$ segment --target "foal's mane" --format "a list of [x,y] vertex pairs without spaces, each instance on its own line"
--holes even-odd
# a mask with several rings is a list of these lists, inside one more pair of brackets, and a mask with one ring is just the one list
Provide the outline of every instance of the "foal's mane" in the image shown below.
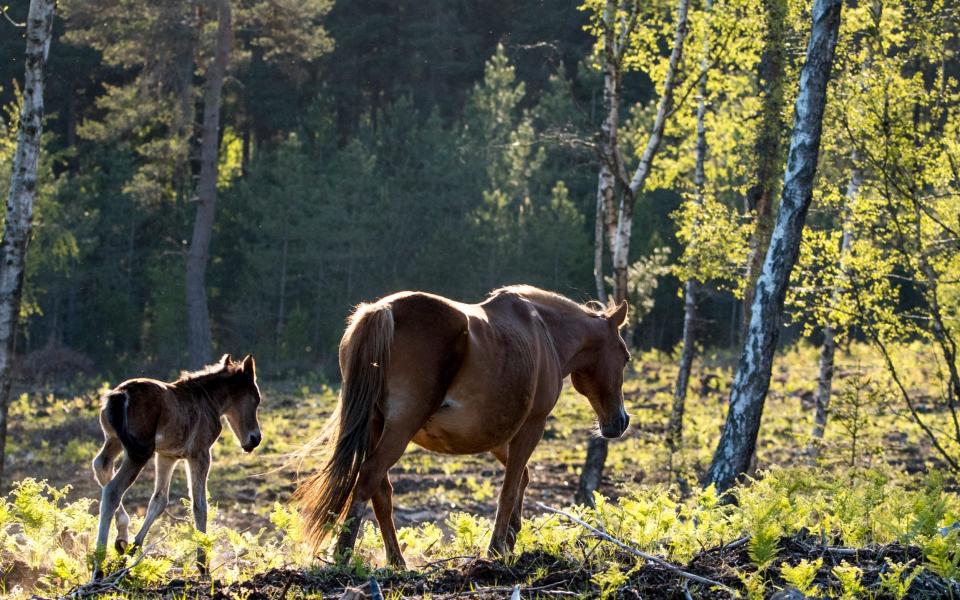
[[175,385],[192,386],[199,386],[204,387],[208,385],[221,383],[242,370],[242,363],[238,362],[233,362],[227,363],[221,362],[217,362],[192,372],[182,371],[177,380],[172,383]]
[[578,313],[593,317],[599,317],[604,315],[604,309],[599,302],[592,301],[582,304],[574,301],[560,294],[525,284],[503,286],[491,292],[490,297],[505,294],[517,294],[537,303],[564,312]]

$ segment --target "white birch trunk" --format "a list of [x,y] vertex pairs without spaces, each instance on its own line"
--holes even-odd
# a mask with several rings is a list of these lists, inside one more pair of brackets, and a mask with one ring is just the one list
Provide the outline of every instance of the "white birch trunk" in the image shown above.
[[[806,451],[813,460],[818,457],[828,418],[829,405],[832,392],[832,386],[835,370],[836,332],[832,324],[828,322],[823,329],[824,339],[821,349],[818,367],[818,384],[815,399],[815,415],[811,441]],[[850,250],[852,235],[849,219],[852,204],[858,197],[863,178],[862,169],[855,165],[860,159],[854,151],[854,166],[846,192],[845,204],[842,221],[842,235],[840,253],[841,266]],[[840,292],[839,287],[835,285],[831,294],[831,305],[836,306]]]
[[[668,440],[672,467],[672,455],[680,449],[682,443],[683,421],[690,374],[695,356],[696,297],[698,289],[697,281],[689,278],[684,285],[684,314],[682,348],[670,417],[667,428]],[[703,43],[703,54],[700,67],[699,93],[696,117],[696,131],[697,137],[694,176],[695,195],[694,200],[697,211],[694,217],[691,243],[695,243],[700,223],[699,210],[704,206],[705,164],[708,148],[705,119],[706,111],[710,45],[709,35],[705,35]],[[707,0],[705,4],[705,12],[708,16],[712,8],[712,0]]]
[[189,361],[192,368],[199,368],[212,359],[212,337],[205,283],[206,270],[209,260],[209,249],[213,230],[216,204],[219,154],[219,130],[221,93],[233,37],[230,0],[218,0],[218,27],[213,58],[207,70],[201,145],[201,164],[197,190],[197,208],[191,241],[186,263],[185,283],[187,316]]
[[732,487],[740,476],[747,471],[754,453],[782,319],[783,307],[790,275],[798,255],[804,224],[811,199],[813,182],[818,160],[827,85],[834,56],[842,4],[841,0],[814,0],[813,23],[795,109],[795,122],[790,144],[779,213],[756,287],[749,326],[731,393],[726,421],[706,480],[722,492]]
[[[615,204],[615,194],[603,194],[605,224],[613,267],[613,299],[617,304],[627,297],[627,272],[632,225],[632,215],[636,197],[642,191],[652,163],[662,141],[664,129],[672,112],[674,92],[688,28],[688,14],[689,0],[678,0],[677,19],[673,44],[655,121],[639,164],[626,190],[620,195],[619,206]],[[613,21],[618,3],[614,0],[607,0],[604,16],[604,36],[605,108],[608,88],[619,94],[621,54],[636,18],[636,12],[631,13],[617,44]],[[594,491],[599,487],[609,442],[602,438],[592,438],[588,445],[587,455],[576,495],[577,502],[592,505]],[[612,128],[608,134],[605,130],[603,140],[612,140],[612,147],[602,149],[609,152],[613,160],[602,159],[598,187],[598,205],[604,188],[604,167],[610,169],[610,175],[625,176],[616,142],[616,105],[605,114],[604,126],[610,121]],[[597,265],[597,251],[595,246],[595,268]],[[611,89],[610,80],[617,83]]]
[[620,50],[617,46],[614,28],[614,22],[617,6],[616,0],[607,0],[604,12],[604,79],[603,102],[604,118],[602,123],[599,150],[601,160],[598,177],[595,231],[594,262],[594,275],[598,298],[604,305],[608,301],[603,271],[603,258],[604,228],[608,230],[607,238],[612,241],[613,237],[608,233],[613,230],[616,202],[616,178],[614,169],[618,159],[617,152],[617,137],[619,122]]
[[0,253],[0,483],[2,483],[13,361],[23,286],[27,251],[31,233],[33,210],[38,182],[38,165],[41,148],[42,121],[44,113],[44,75],[50,44],[56,0],[31,0],[26,26],[25,75],[16,146],[13,160]]

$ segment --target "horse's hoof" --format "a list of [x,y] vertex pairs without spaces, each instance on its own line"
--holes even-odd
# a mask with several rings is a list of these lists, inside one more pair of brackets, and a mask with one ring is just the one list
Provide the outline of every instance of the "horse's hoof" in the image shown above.
[[114,544],[116,552],[121,555],[125,554],[129,545],[127,540],[121,539],[117,539]]

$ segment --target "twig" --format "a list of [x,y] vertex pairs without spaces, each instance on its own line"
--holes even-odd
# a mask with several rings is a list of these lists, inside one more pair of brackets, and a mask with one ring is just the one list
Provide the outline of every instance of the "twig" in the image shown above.
[[[514,586],[484,587],[480,587],[469,590],[455,592],[455,596],[471,596],[475,595],[511,592],[511,600],[520,597],[520,584]],[[540,586],[523,588],[523,591],[566,596],[579,596],[578,592],[550,589],[567,582],[556,582],[556,583]]]
[[617,546],[628,553],[660,566],[685,579],[708,585],[715,586],[727,592],[734,597],[739,597],[739,593],[732,588],[714,580],[688,572],[669,562],[656,556],[641,551],[606,533],[592,526],[579,518],[568,513],[541,503],[537,502],[537,506],[542,509],[565,517],[585,528],[596,536]]
[[60,600],[71,599],[78,599],[93,596],[98,596],[112,590],[120,592],[119,584],[126,575],[141,562],[146,555],[146,552],[141,552],[134,562],[128,566],[121,569],[98,581],[93,581],[89,583],[80,585],[60,598]]
[[4,16],[9,23],[15,27],[20,28],[25,28],[27,23],[19,23],[13,20],[9,15],[7,11],[9,7],[4,5],[0,8],[0,12]]
[[750,538],[748,535],[744,537],[740,538],[722,546],[722,550],[728,550],[737,548],[749,542]]

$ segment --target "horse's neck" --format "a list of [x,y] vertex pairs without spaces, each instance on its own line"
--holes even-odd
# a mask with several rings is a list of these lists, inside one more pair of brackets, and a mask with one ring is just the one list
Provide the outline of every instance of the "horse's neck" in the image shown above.
[[592,330],[588,315],[564,310],[549,306],[538,305],[537,308],[550,335],[551,340],[555,348],[563,376],[569,375],[572,361],[581,351],[585,345],[589,343]]
[[184,384],[184,388],[193,398],[194,402],[201,403],[209,407],[209,409],[219,417],[223,415],[226,409],[228,401],[226,382],[214,381],[205,381],[203,382],[189,382]]

